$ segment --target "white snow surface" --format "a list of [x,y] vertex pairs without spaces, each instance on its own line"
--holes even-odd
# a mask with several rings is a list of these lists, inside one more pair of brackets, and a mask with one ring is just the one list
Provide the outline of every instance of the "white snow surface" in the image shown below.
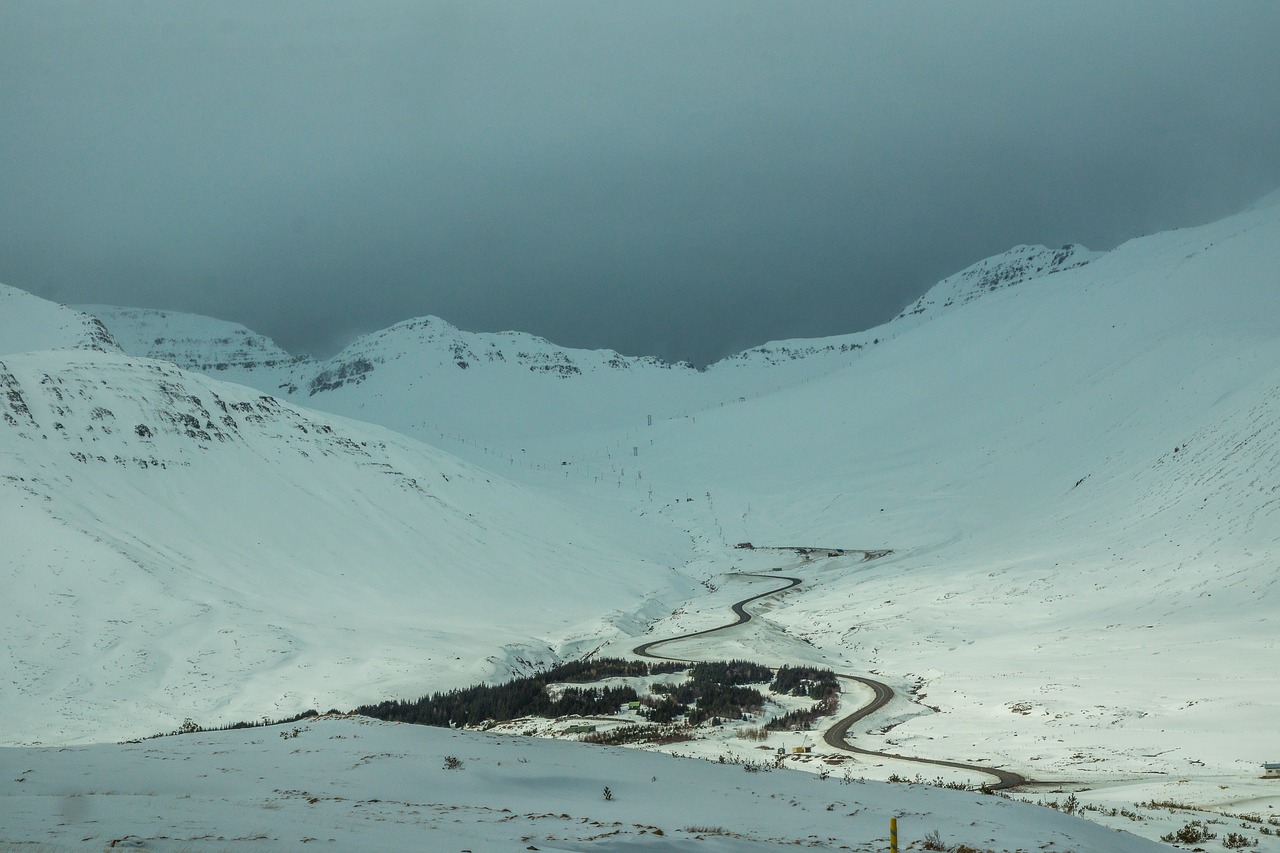
[[47,349],[85,349],[101,351],[119,351],[119,347],[99,319],[0,283],[0,355]]
[[292,365],[309,360],[305,357],[295,357],[283,350],[271,339],[236,323],[181,312],[96,305],[81,305],[74,308],[98,318],[107,328],[116,330],[121,348],[128,353],[171,362],[185,369],[206,373],[227,381],[256,384],[246,379],[256,373],[287,370]]
[[[876,852],[887,849],[890,817],[897,817],[902,849],[934,830],[949,844],[966,843],[981,849],[1137,853],[1169,848],[1052,811],[994,797],[915,785],[820,780],[811,774],[783,771],[744,773],[742,767],[605,747],[348,719],[319,719],[280,727],[178,736],[132,744],[53,749],[0,749],[0,842],[18,845],[38,837],[52,849],[105,849],[111,845],[161,851],[285,850],[580,851],[765,851],[784,846]],[[446,769],[446,757],[456,758],[456,769]]]
[[[805,584],[758,607],[752,624],[686,645],[692,656],[745,656],[773,664],[800,661],[871,674],[895,688],[896,700],[850,733],[865,748],[1002,766],[1115,808],[1149,797],[1216,811],[1274,813],[1280,798],[1258,778],[1261,762],[1280,760],[1276,568],[1280,547],[1280,206],[1262,203],[1216,223],[1136,239],[1106,254],[1021,246],[947,278],[885,327],[838,338],[770,343],[702,370],[567,348],[522,333],[474,334],[425,317],[364,337],[326,361],[244,358],[226,372],[257,392],[151,360],[158,337],[186,342],[166,354],[183,368],[214,366],[228,326],[207,319],[95,309],[131,356],[76,350],[59,335],[3,360],[0,429],[8,587],[20,590],[3,621],[11,654],[8,743],[64,743],[120,737],[127,719],[218,722],[418,694],[598,647],[624,654],[639,641],[721,624],[737,583],[731,572],[784,566],[776,552],[736,552],[734,543],[893,550],[869,564],[854,555],[787,565]],[[214,399],[249,405],[265,422],[192,438],[184,414],[218,427]],[[1199,813],[1128,827],[1154,838]],[[704,849],[746,849],[759,838],[714,837]],[[371,459],[337,446],[318,424],[357,444]],[[152,440],[134,434],[137,423],[172,427]],[[865,775],[882,779],[889,768],[863,764]]]

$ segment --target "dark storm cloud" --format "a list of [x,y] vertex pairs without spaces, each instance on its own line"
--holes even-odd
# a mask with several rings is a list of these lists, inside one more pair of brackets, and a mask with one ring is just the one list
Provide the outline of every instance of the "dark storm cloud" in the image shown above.
[[1059,3],[459,2],[82,2],[4,0],[0,13],[0,281],[64,302],[99,302],[190,310],[245,322],[296,351],[327,351],[356,333],[429,312],[476,331],[521,328],[566,344],[705,361],[772,338],[843,333],[884,321],[941,276],[1022,241],[1108,248],[1130,236],[1221,217],[1280,184],[1279,5],[1267,3]]

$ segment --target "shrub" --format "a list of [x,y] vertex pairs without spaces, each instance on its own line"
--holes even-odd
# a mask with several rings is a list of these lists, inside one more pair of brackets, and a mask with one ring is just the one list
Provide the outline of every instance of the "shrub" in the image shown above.
[[943,842],[939,833],[937,830],[932,830],[924,836],[921,842],[921,849],[931,851],[948,851],[949,847]]
[[1197,844],[1215,838],[1216,834],[1210,832],[1203,822],[1197,820],[1189,822],[1177,831],[1161,836],[1161,841],[1168,843]]

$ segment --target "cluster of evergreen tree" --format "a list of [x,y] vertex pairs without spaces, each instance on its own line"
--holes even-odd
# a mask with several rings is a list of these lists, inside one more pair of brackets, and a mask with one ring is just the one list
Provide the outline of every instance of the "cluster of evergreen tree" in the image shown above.
[[582,737],[582,742],[605,745],[622,745],[632,743],[643,743],[666,744],[687,741],[693,739],[686,726],[656,726],[643,724],[618,727],[607,731],[591,733]]
[[548,669],[539,675],[549,682],[590,683],[612,677],[641,677],[651,675],[684,671],[688,665],[674,661],[662,661],[652,662],[614,658],[594,659],[568,662]]
[[801,666],[794,667],[783,665],[777,672],[769,688],[776,693],[807,697],[816,700],[820,700],[840,691],[835,673],[831,670]]
[[736,685],[724,685],[711,682],[700,682],[690,681],[680,686],[673,698],[685,704],[695,703],[685,714],[686,720],[691,726],[713,718],[740,719],[746,711],[758,711],[763,708],[764,697],[757,689]]
[[836,712],[837,704],[837,696],[832,694],[806,709],[798,709],[782,716],[771,719],[764,726],[765,730],[776,731],[807,729],[811,728],[818,718],[832,715]]
[[769,682],[773,677],[773,672],[770,668],[760,664],[744,660],[730,660],[730,661],[695,663],[690,669],[691,679],[696,682],[711,683],[723,685],[737,685]]
[[[644,698],[645,713],[652,723],[669,724],[682,715],[689,726],[715,718],[738,719],[747,711],[758,712],[765,702],[760,691],[743,685],[770,682],[770,691],[820,700],[816,704],[769,721],[764,728],[775,730],[809,727],[818,717],[834,714],[839,690],[834,672],[817,668],[784,666],[776,672],[761,664],[740,660],[688,664],[603,658],[566,663],[498,685],[481,684],[426,696],[416,700],[391,700],[359,707],[352,712],[384,720],[439,726],[465,726],[529,716],[598,716],[614,714],[624,703],[642,700],[630,687],[566,687],[554,701],[546,688],[551,683],[587,684],[613,677],[641,677],[689,670],[690,680],[677,685],[655,684],[652,689],[661,699]],[[294,716],[204,728],[187,719],[177,731],[157,735],[237,729],[294,722],[318,715],[313,709]]]
[[747,711],[757,711],[763,707],[764,697],[759,691],[742,685],[766,682],[773,676],[772,670],[762,665],[742,660],[700,663],[689,668],[690,679],[678,685],[655,685],[654,691],[667,694],[665,698],[649,706],[648,713],[650,720],[661,723],[671,722],[676,716],[683,715],[688,724],[693,725],[714,718],[738,719]]
[[460,689],[432,694],[415,700],[390,700],[357,708],[355,712],[382,720],[438,726],[473,726],[489,721],[503,721],[526,716],[556,717],[576,714],[584,716],[613,714],[623,703],[639,700],[636,692],[629,687],[599,687],[567,688],[554,701],[546,689],[548,684],[598,681],[610,677],[636,677],[682,670],[684,666],[673,662],[653,663],[606,658],[592,661],[571,662],[498,685],[479,684]]
[[674,722],[675,718],[685,714],[688,710],[687,706],[679,702],[669,695],[659,700],[646,702],[646,714],[649,720],[654,723],[667,724]]
[[796,667],[782,666],[770,686],[772,692],[797,696],[805,696],[819,701],[808,708],[796,710],[771,720],[763,727],[768,730],[810,729],[818,718],[835,714],[838,705],[839,687],[836,675],[832,670],[801,666]]

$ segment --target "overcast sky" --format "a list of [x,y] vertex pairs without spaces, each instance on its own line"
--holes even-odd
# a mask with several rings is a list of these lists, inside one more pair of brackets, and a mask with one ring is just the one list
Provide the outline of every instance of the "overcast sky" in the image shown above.
[[1209,2],[753,2],[749,0],[428,2],[0,0],[0,281],[52,299],[193,311],[245,323],[295,352],[328,354],[357,334],[430,313],[472,331],[524,330],[567,345],[706,362],[766,340],[852,332],[887,320],[939,278],[1018,243],[1080,243],[1103,250],[1136,235],[1217,219],[1280,185],[1280,2]]

